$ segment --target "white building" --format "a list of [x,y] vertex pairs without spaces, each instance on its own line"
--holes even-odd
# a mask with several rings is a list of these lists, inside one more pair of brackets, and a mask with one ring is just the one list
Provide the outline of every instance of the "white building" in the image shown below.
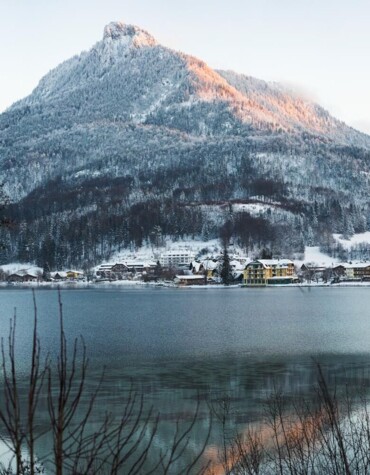
[[177,249],[175,250],[169,250],[164,252],[160,254],[160,259],[159,257],[160,264],[164,267],[178,267],[178,266],[182,267],[189,266],[192,261],[194,260],[195,256],[194,252],[186,249]]

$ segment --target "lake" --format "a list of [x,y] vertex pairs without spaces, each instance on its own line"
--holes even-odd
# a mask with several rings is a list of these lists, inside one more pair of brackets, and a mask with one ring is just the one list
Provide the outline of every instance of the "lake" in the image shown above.
[[[370,364],[370,288],[257,288],[181,289],[145,287],[99,288],[61,290],[65,330],[69,342],[83,334],[90,360],[89,385],[93,387],[105,366],[106,374],[99,409],[101,413],[108,408],[115,414],[119,414],[121,396],[132,381],[137,391],[144,395],[146,404],[161,412],[165,425],[159,433],[157,443],[165,447],[174,421],[181,419],[187,420],[195,408],[197,399],[210,401],[216,403],[227,395],[232,405],[232,423],[236,430],[260,421],[263,403],[274,388],[281,388],[286,395],[299,394],[309,396],[314,390],[317,375],[315,360],[322,364],[330,385],[341,386],[348,382],[355,387],[367,375]],[[10,320],[16,307],[17,321],[17,335],[16,339],[19,368],[23,375],[27,375],[33,322],[32,295],[29,289],[7,288],[0,290],[0,312],[1,336],[7,336]],[[45,354],[57,355],[59,340],[57,291],[41,289],[36,291],[41,346]],[[208,423],[207,408],[202,406],[194,438],[200,445]],[[210,444],[217,445],[217,430],[210,439]]]

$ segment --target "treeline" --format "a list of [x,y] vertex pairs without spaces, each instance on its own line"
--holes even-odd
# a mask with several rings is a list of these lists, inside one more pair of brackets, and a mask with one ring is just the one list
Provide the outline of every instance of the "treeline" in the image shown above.
[[[136,249],[144,244],[157,245],[165,235],[175,240],[191,237],[228,239],[236,242],[249,253],[268,247],[275,256],[302,253],[305,245],[319,245],[335,253],[332,232],[348,236],[370,229],[370,217],[368,200],[364,186],[364,175],[358,172],[361,164],[370,162],[368,154],[356,148],[327,146],[317,149],[310,141],[305,147],[305,155],[299,155],[292,144],[280,142],[281,152],[272,152],[274,140],[260,144],[254,139],[191,143],[180,142],[176,148],[165,135],[153,138],[152,146],[136,156],[132,150],[122,155],[113,153],[97,162],[92,161],[87,169],[81,166],[71,177],[72,163],[85,162],[83,142],[79,148],[79,156],[72,159],[72,152],[59,148],[66,161],[65,172],[37,187],[21,200],[6,209],[14,226],[0,230],[4,250],[1,255],[2,263],[14,261],[35,262],[43,268],[47,262],[52,270],[71,266],[90,267],[110,257],[112,253],[123,248]],[[126,126],[131,139],[148,138],[149,131]],[[240,209],[240,203],[261,205],[258,212]],[[41,170],[41,165],[29,172],[36,179]],[[338,161],[347,161],[347,169],[338,167]],[[92,143],[105,131],[103,126]],[[335,182],[340,184],[340,192],[334,189]],[[129,147],[139,143],[133,140]]]
[[[171,236],[179,238],[192,233],[196,234],[201,228],[199,210],[180,208],[174,208],[155,202],[146,202],[121,211],[120,214],[111,214],[108,207],[100,207],[95,210],[81,216],[79,212],[69,213],[67,218],[59,214],[54,214],[44,219],[38,219],[30,223],[22,222],[13,230],[6,230],[5,248],[8,253],[13,253],[13,258],[23,262],[36,261],[42,268],[47,261],[51,269],[73,266],[93,265],[109,257],[114,251],[124,247],[138,248],[146,242],[155,242],[159,231]],[[12,259],[9,255],[7,260]]]
[[[218,225],[203,213],[199,206],[185,206],[178,203],[150,200],[130,207],[113,209],[113,206],[99,206],[83,215],[78,212],[60,213],[54,214],[27,222],[23,220],[17,223],[13,229],[2,229],[2,239],[4,243],[3,261],[17,260],[23,262],[34,261],[43,268],[47,263],[51,270],[74,266],[82,267],[94,265],[110,257],[113,252],[125,248],[137,249],[144,244],[158,246],[166,235],[175,240],[187,238],[202,237],[206,240],[219,237],[226,225]],[[264,218],[255,218],[244,213],[237,218],[236,223],[248,216],[249,236],[250,242],[266,245],[273,239],[273,229]],[[229,238],[243,234],[242,226],[235,225]],[[269,232],[264,234],[264,229]]]
[[[277,171],[274,179],[263,168],[255,166],[264,160],[246,152],[239,167],[232,168],[235,158],[208,165],[199,160],[187,162],[178,166],[164,167],[156,172],[142,169],[135,175],[129,174],[119,177],[98,176],[70,181],[61,176],[36,189],[20,202],[7,206],[6,213],[13,225],[0,230],[3,247],[1,258],[2,263],[13,261],[34,262],[43,267],[47,264],[53,270],[72,266],[90,267],[110,257],[112,253],[123,248],[137,249],[144,244],[156,246],[167,236],[174,240],[199,237],[205,240],[217,238],[230,242],[234,241],[250,253],[267,247],[275,255],[289,256],[303,252],[305,245],[320,245],[329,252],[335,247],[332,233],[340,233],[347,237],[369,229],[368,209],[365,205],[324,187],[311,187],[311,199],[304,200],[295,198],[292,192],[295,188],[289,180]],[[243,204],[259,204],[260,209],[257,213],[239,206]]]

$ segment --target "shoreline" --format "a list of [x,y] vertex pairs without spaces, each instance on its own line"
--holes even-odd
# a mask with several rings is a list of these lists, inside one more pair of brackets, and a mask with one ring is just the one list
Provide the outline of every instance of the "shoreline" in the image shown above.
[[0,289],[25,289],[32,288],[56,290],[57,288],[66,290],[79,289],[120,288],[135,287],[159,287],[177,289],[203,289],[207,290],[212,289],[247,289],[300,288],[315,288],[319,287],[332,288],[352,288],[357,287],[370,288],[370,282],[353,282],[327,283],[319,282],[292,284],[256,285],[235,284],[229,285],[216,284],[196,285],[181,286],[169,283],[161,282],[145,282],[141,281],[121,280],[123,281],[85,282],[69,282],[65,281],[59,282],[32,282],[14,283],[0,282]]

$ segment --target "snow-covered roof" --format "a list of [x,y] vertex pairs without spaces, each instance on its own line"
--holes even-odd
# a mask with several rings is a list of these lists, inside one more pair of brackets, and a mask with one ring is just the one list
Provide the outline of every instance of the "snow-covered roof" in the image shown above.
[[193,275],[176,275],[175,279],[188,280],[196,280],[194,279],[200,280],[204,280],[204,276],[200,275],[195,275],[191,274]]
[[42,269],[37,267],[31,267],[33,268],[22,269],[18,269],[16,272],[12,272],[11,275],[16,275],[22,277],[28,275],[33,277],[37,277],[42,273]]
[[306,269],[317,270],[315,271],[324,270],[329,266],[323,265],[318,265],[317,263],[311,262],[306,263],[302,264],[301,268],[304,266]]
[[262,264],[265,268],[268,267],[274,266],[275,267],[286,267],[289,265],[294,265],[293,261],[289,259],[258,259],[258,260],[248,263],[247,266],[257,263],[258,263]]
[[349,263],[346,262],[344,263],[339,263],[334,266],[335,268],[341,266],[347,269],[354,269],[356,268],[361,269],[365,268],[370,267],[370,262]]
[[202,264],[201,262],[200,262],[195,261],[191,262],[191,267],[195,272],[199,272],[200,268]]
[[133,259],[129,259],[127,260],[121,261],[114,264],[115,265],[123,265],[127,267],[144,267],[155,266],[158,264],[154,261],[148,261]]
[[161,258],[166,257],[170,257],[187,256],[193,256],[195,255],[194,251],[188,249],[184,249],[178,248],[180,249],[173,250],[169,250],[161,253],[160,256]]
[[217,261],[215,261],[208,259],[204,261],[203,260],[203,265],[206,270],[212,270],[216,269],[219,265],[219,262]]
[[38,276],[37,270],[35,273],[34,269],[21,269],[16,272],[11,274],[12,275],[16,275],[20,277],[29,276],[37,278]]
[[350,265],[350,268],[365,268],[370,267],[370,262],[363,262],[361,263],[354,263]]
[[284,265],[293,264],[293,261],[289,259],[259,259],[257,260],[265,265]]
[[30,273],[36,274],[40,272],[42,273],[43,269],[41,268],[28,263],[29,264],[21,263],[10,263],[12,264],[7,264],[0,266],[0,269],[11,274],[15,274],[19,271],[27,271]]
[[50,274],[53,278],[58,275],[63,278],[67,277],[67,272],[65,271],[55,271]]

